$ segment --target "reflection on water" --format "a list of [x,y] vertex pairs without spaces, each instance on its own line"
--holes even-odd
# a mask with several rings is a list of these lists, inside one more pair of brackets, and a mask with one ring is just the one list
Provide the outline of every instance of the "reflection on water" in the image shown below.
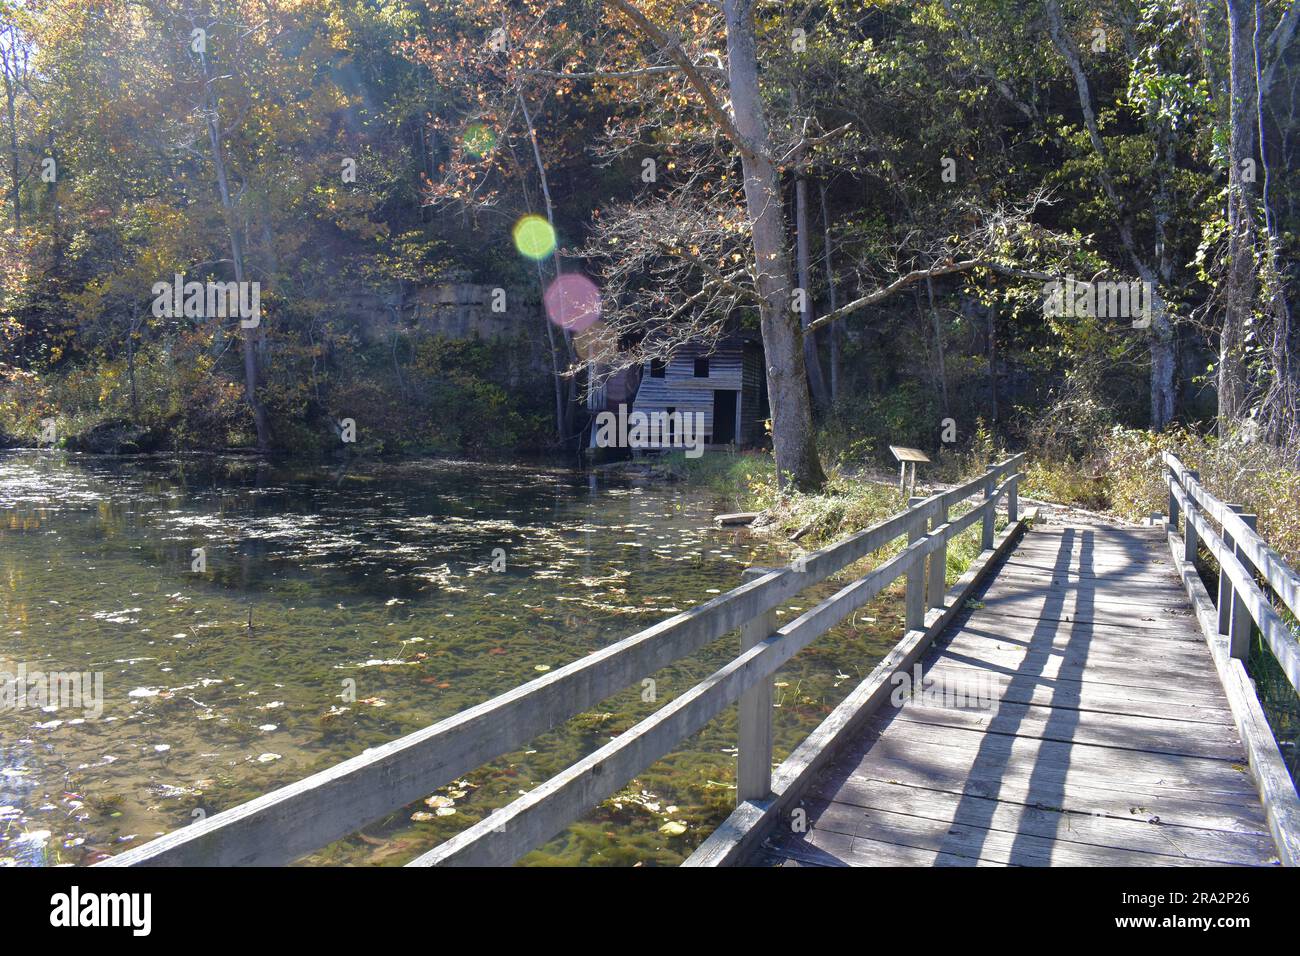
[[[488,698],[738,584],[742,567],[785,560],[745,532],[718,532],[710,522],[719,505],[706,494],[631,480],[599,481],[561,469],[431,461],[329,468],[269,466],[238,458],[104,460],[47,452],[0,453],[0,671],[89,672],[103,675],[102,715],[53,706],[0,709],[0,864],[89,863],[277,787]],[[307,860],[314,863],[401,863],[463,828],[628,727],[717,667],[735,650],[733,637],[655,675],[655,701],[633,687],[515,753]],[[734,802],[734,708],[607,804],[528,859],[528,863],[675,863],[697,845]],[[862,615],[797,657],[778,677],[777,749],[788,751],[879,658],[893,628]]]

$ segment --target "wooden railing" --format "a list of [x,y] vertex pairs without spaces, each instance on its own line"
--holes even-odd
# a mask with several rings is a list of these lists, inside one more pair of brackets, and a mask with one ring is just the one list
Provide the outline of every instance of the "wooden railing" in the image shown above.
[[[1300,619],[1300,578],[1256,532],[1256,516],[1245,513],[1242,506],[1221,501],[1202,486],[1197,471],[1187,468],[1174,454],[1164,453],[1165,481],[1169,491],[1168,524],[1171,548],[1193,608],[1208,641],[1214,662],[1242,740],[1281,864],[1300,867],[1300,799],[1246,665],[1255,627],[1294,690],[1300,688],[1300,648],[1265,587],[1295,616]],[[1216,602],[1203,585],[1195,561],[1202,545],[1219,564]],[[1177,538],[1181,523],[1182,541]]]
[[1242,505],[1224,503],[1203,488],[1197,471],[1186,468],[1175,455],[1165,452],[1164,459],[1169,497],[1169,526],[1176,531],[1182,518],[1186,563],[1194,562],[1200,545],[1204,545],[1220,566],[1217,601],[1218,632],[1226,637],[1230,656],[1241,660],[1248,658],[1253,626],[1257,628],[1294,689],[1300,689],[1300,645],[1258,582],[1263,581],[1300,620],[1300,578],[1256,532],[1256,515],[1245,513]]
[[[984,549],[993,547],[998,501],[1006,495],[1009,520],[1018,520],[1019,454],[958,487],[912,503],[905,511],[780,569],[747,573],[750,579],[725,594],[474,707],[314,775],[115,856],[99,865],[277,865],[287,863],[348,835],[505,754],[674,661],[691,654],[737,628],[741,631],[740,653],[721,668],[601,748],[414,861],[411,865],[506,865],[547,841],[687,739],[731,704],[740,701],[737,803],[762,797],[771,787],[771,709],[772,676],[783,664],[901,576],[906,577],[906,624],[909,632],[924,625],[927,607],[943,604],[947,542],[980,521]],[[776,626],[776,609],[807,588],[905,536],[903,549],[781,628]],[[976,494],[983,499],[960,517],[950,518],[950,511]]]

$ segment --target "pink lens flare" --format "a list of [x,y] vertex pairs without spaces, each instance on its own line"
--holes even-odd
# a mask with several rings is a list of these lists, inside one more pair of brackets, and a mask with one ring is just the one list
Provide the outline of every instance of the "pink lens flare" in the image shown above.
[[590,279],[578,274],[567,274],[557,277],[544,293],[544,304],[547,315],[551,322],[571,332],[580,332],[588,328],[600,318],[600,294],[598,288]]

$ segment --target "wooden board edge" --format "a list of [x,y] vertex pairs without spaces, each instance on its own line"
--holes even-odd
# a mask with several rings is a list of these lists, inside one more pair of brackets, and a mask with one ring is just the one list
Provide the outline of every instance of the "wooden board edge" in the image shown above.
[[1217,610],[1197,572],[1184,558],[1185,548],[1183,538],[1171,529],[1166,532],[1175,570],[1183,580],[1184,587],[1192,604],[1247,754],[1249,765],[1281,863],[1285,866],[1300,866],[1300,800],[1243,663],[1229,655],[1226,637],[1219,634]]
[[888,699],[894,674],[906,671],[919,659],[965,605],[971,594],[982,584],[993,564],[1005,556],[1037,518],[1037,508],[1025,511],[1014,524],[1007,527],[991,549],[985,550],[945,595],[944,607],[928,610],[924,629],[908,631],[878,665],[775,770],[772,777],[773,794],[763,801],[745,801],[681,865],[695,867],[745,865],[746,859],[758,848],[770,827],[798,798],[844,742]]

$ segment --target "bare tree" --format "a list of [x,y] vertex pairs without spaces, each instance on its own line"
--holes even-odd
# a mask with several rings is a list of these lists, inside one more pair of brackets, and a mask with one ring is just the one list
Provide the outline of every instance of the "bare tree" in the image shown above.
[[817,453],[812,425],[812,412],[799,317],[791,308],[793,284],[778,155],[770,138],[768,120],[759,80],[759,64],[754,22],[755,0],[723,0],[727,57],[727,107],[707,75],[677,40],[629,0],[606,0],[628,18],[637,30],[682,72],[710,118],[740,155],[759,314],[765,355],[775,457],[779,480],[800,489],[819,489],[826,480]]
[[29,84],[30,48],[21,35],[16,22],[0,22],[0,78],[3,82],[7,125],[10,174],[11,211],[16,232],[22,229],[21,199],[21,187],[24,180],[19,142],[17,106],[20,94]]

